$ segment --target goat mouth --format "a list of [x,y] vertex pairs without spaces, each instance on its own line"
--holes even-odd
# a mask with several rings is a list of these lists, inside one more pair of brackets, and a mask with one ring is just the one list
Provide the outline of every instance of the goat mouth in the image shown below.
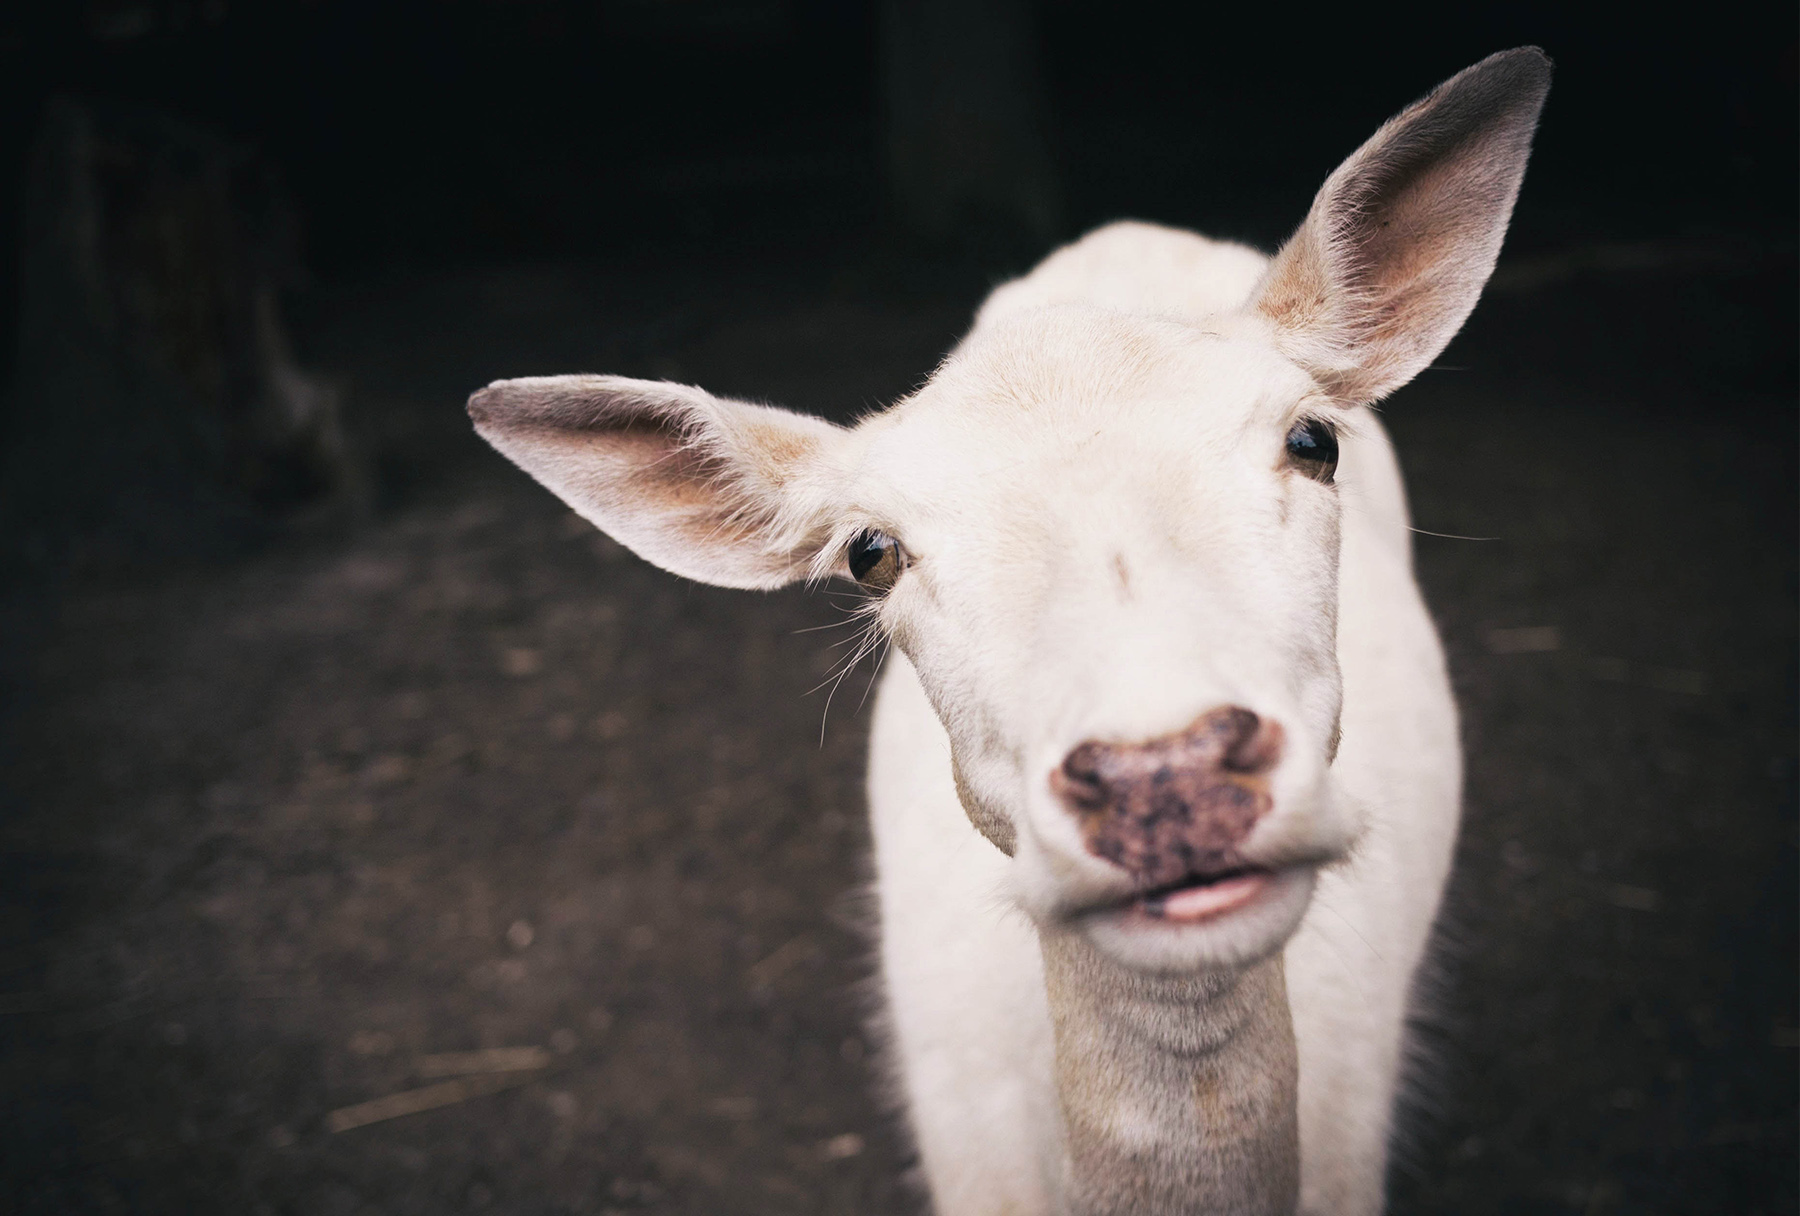
[[1240,868],[1207,875],[1191,875],[1179,881],[1140,894],[1131,901],[1130,910],[1150,921],[1179,924],[1205,921],[1236,910],[1252,902],[1268,888],[1277,875],[1264,869]]

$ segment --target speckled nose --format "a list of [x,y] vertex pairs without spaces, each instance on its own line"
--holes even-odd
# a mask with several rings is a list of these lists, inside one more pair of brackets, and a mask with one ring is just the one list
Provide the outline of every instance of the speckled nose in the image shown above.
[[1225,706],[1207,712],[1183,731],[1142,743],[1085,742],[1075,747],[1051,775],[1052,789],[1080,822],[1087,849],[1152,887],[1230,871],[1244,864],[1236,850],[1271,804],[1268,776],[1280,759],[1284,736],[1279,724],[1240,706]]

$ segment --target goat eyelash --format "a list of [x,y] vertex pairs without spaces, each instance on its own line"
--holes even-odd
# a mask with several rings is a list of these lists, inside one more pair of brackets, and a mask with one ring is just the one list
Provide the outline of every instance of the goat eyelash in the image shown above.
[[[851,672],[873,653],[880,651],[863,698],[864,702],[879,673],[891,641],[881,622],[880,615],[887,593],[864,592],[850,608],[834,605],[847,618],[801,632],[848,628],[854,628],[854,633],[833,643],[832,649],[850,648],[846,656],[840,659],[825,679],[808,691],[807,696],[829,687],[821,717],[820,744],[822,748],[832,702],[838,689]],[[829,593],[837,600],[842,593]]]

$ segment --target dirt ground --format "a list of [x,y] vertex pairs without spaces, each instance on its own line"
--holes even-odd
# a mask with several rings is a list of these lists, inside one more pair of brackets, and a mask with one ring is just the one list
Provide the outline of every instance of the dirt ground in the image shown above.
[[[388,490],[375,519],[347,535],[303,533],[242,558],[10,588],[0,856],[0,1206],[19,1213],[902,1213],[918,1211],[905,1140],[880,1102],[869,1034],[861,772],[869,667],[851,673],[825,709],[844,604],[827,594],[744,595],[679,583],[598,536],[472,437],[460,410],[467,392],[495,376],[582,370],[665,376],[843,418],[903,395],[957,336],[982,291],[969,275],[919,273],[887,255],[777,251],[705,263],[658,251],[605,267],[482,267],[326,284],[303,314],[303,353],[350,384]],[[1791,251],[1772,258],[1707,247],[1635,257],[1588,252],[1513,264],[1457,347],[1386,409],[1415,500],[1423,586],[1442,626],[1465,713],[1469,808],[1393,1191],[1394,1213],[1793,1213],[1796,1209],[1796,525]],[[438,1107],[345,1128],[347,1107],[428,1087]]]

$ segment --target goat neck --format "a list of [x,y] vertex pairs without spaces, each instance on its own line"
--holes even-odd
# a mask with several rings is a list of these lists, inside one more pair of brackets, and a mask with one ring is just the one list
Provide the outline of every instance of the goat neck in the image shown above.
[[1174,975],[1147,974],[1114,964],[1074,931],[1045,930],[1041,939],[1055,1042],[1056,1083],[1066,1129],[1072,1210],[1080,1216],[1154,1216],[1202,1213],[1262,1216],[1293,1213],[1298,1193],[1297,1055],[1281,953],[1241,969]]

